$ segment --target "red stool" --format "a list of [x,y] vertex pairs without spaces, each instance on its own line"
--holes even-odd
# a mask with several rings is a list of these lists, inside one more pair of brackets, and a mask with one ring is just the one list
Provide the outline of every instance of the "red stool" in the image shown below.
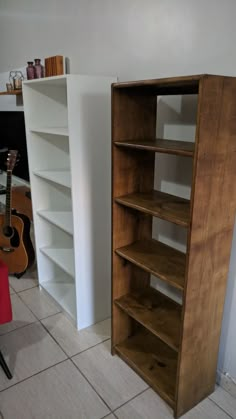
[[[12,319],[12,308],[11,304],[9,288],[8,269],[6,265],[1,261],[0,262],[0,324],[6,323],[11,321]],[[11,379],[12,375],[7,365],[1,352],[0,350],[0,365],[8,378]]]

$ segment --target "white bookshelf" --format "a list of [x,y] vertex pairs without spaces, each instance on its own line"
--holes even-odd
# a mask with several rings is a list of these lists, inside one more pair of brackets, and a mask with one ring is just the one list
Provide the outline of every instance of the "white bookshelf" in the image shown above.
[[23,82],[23,94],[26,128],[27,146],[29,165],[39,283],[73,319],[79,330],[110,316],[110,296],[111,290],[110,253],[111,219],[110,197],[111,183],[110,146],[111,128],[110,124],[111,108],[111,84],[117,80],[113,77],[100,77],[76,75],[67,75]]

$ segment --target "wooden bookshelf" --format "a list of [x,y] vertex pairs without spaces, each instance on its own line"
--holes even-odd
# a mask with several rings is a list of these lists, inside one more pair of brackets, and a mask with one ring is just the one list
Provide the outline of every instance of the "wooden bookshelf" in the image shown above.
[[[113,301],[112,322],[112,353],[120,356],[155,390],[173,407],[175,417],[181,416],[214,391],[219,343],[236,207],[236,77],[201,75],[116,83],[112,85],[112,159],[113,163],[112,178],[112,297]],[[198,94],[195,142],[156,138],[157,124],[157,95],[183,95]],[[154,189],[155,153],[171,154],[190,159],[192,166],[191,196],[189,201]],[[153,216],[187,229],[186,254],[153,239]],[[183,306],[179,305],[151,287],[151,274],[173,287],[183,292]],[[230,201],[230,205],[223,204]]]

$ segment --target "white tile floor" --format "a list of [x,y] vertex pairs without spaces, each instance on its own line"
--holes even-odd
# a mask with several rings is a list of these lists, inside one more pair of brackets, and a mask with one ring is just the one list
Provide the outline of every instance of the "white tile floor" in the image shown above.
[[[38,289],[35,271],[30,271],[22,279],[10,278],[11,294],[14,315],[14,319],[11,323],[0,326],[0,347],[13,374],[13,380],[8,380],[0,368],[0,419],[99,419],[103,418],[136,419],[173,419],[172,411],[153,390],[119,358],[110,354],[110,319],[106,320],[82,331],[78,332],[59,309],[52,299]],[[223,419],[236,418],[236,400],[219,386],[213,394],[185,415],[182,419]]]

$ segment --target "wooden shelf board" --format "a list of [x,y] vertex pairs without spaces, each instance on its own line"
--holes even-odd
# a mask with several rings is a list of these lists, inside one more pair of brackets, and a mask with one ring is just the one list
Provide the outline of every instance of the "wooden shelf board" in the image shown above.
[[68,274],[73,277],[75,277],[74,266],[74,254],[73,249],[49,247],[44,247],[39,250],[45,255],[63,270]]
[[141,139],[137,140],[132,140],[118,141],[114,142],[115,146],[124,147],[156,152],[169,154],[180,155],[188,157],[193,157],[195,144],[191,142],[171,140],[165,139]]
[[132,293],[115,300],[115,304],[128,314],[131,317],[147,329],[152,333],[158,337],[170,347],[176,351],[179,349],[181,318],[181,306],[153,288],[149,287]]
[[177,288],[183,290],[185,279],[185,268],[186,256],[185,254],[162,243],[153,239],[149,240],[138,241],[131,244],[115,250],[117,254],[148,272],[149,272],[171,284]]
[[153,190],[153,191],[146,193],[142,193],[138,192],[127,195],[121,197],[115,198],[115,202],[116,202],[125,206],[133,208],[139,211],[144,212],[179,225],[186,227],[189,225],[190,219],[190,201],[162,192]]
[[112,85],[113,89],[128,89],[132,91],[132,93],[136,91],[140,94],[144,93],[148,93],[158,95],[164,95],[187,94],[197,94],[199,89],[199,84],[201,80],[205,77],[210,77],[206,74],[199,74],[201,75],[186,76],[167,78],[140,80],[128,82],[119,82]]
[[177,353],[171,349],[156,337],[145,330],[141,330],[131,337],[130,337],[125,341],[119,344],[114,347],[115,350],[127,364],[131,367],[158,393],[164,398],[171,407],[174,407],[176,374],[177,368]]
[[65,171],[53,170],[49,171],[45,170],[41,170],[39,171],[34,171],[33,173],[37,176],[49,181],[59,184],[68,188],[71,188],[71,177],[69,169],[68,171],[64,170]]
[[73,235],[73,229],[72,212],[70,211],[58,211],[40,210],[42,211],[37,211],[37,214],[51,223],[62,229],[64,231],[72,235]]
[[0,95],[22,95],[22,90],[11,90],[13,91],[8,91],[0,92]]

